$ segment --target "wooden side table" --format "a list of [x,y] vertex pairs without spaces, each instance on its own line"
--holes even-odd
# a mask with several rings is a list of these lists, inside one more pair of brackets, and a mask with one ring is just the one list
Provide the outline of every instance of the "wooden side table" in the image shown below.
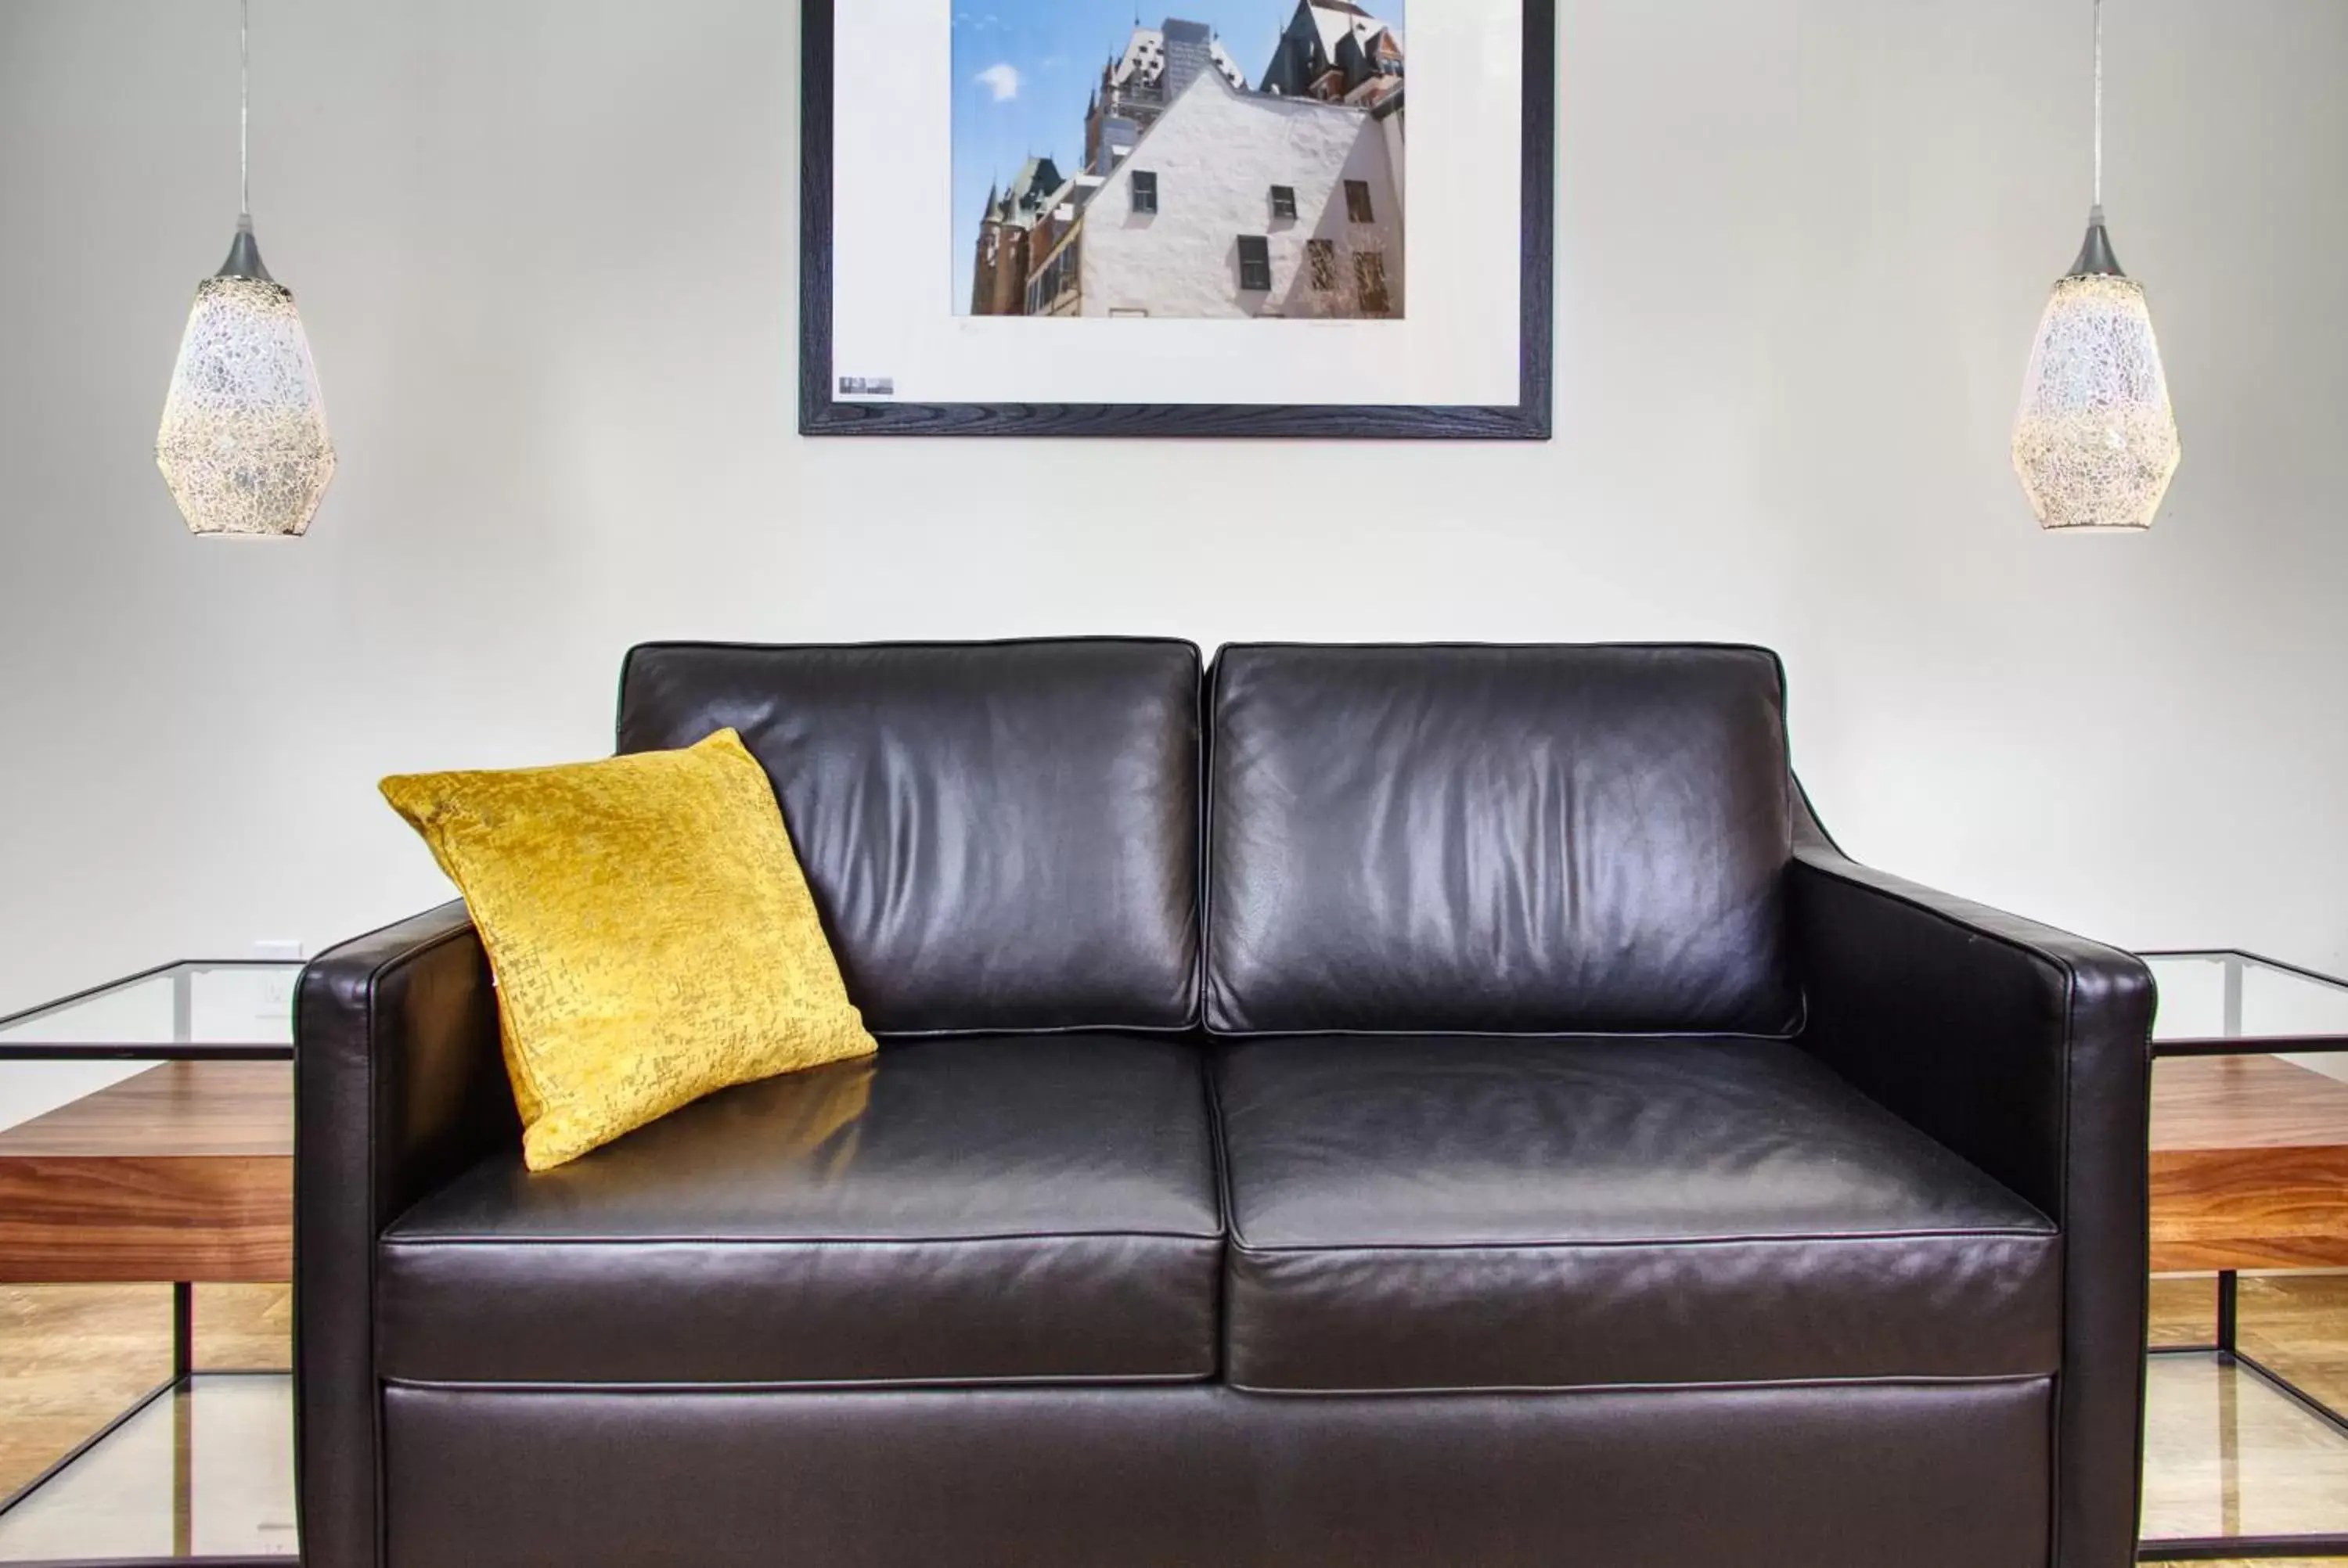
[[2272,1054],[2166,1056],[2157,1063],[2151,1141],[2152,1268],[2155,1273],[2218,1272],[2222,1283],[2242,1269],[2348,1268],[2348,1083]]
[[[0,1553],[23,1562],[15,1538],[32,1535],[36,1552],[62,1525],[43,1526],[38,1517],[114,1436],[167,1398],[172,1420],[172,1495],[146,1505],[169,1522],[170,1555],[150,1560],[237,1564],[293,1560],[290,1505],[278,1534],[250,1553],[196,1555],[192,1409],[199,1378],[284,1377],[283,1372],[199,1371],[191,1363],[193,1285],[200,1283],[282,1283],[292,1278],[292,989],[301,966],[277,962],[171,964],[0,1021],[0,1284],[170,1282],[174,1286],[171,1376],[13,1496],[0,1501]],[[82,1062],[83,1068],[15,1072],[11,1064]],[[38,1112],[18,1120],[28,1098]]]
[[[2348,1445],[2348,1418],[2242,1348],[2239,1340],[2239,1271],[2348,1268],[2348,1083],[2284,1057],[2348,1052],[2348,982],[2238,950],[2146,954],[2162,994],[2153,1045],[2153,1102],[2149,1141],[2151,1270],[2155,1273],[2216,1273],[2215,1342],[2153,1348],[2155,1357],[2207,1357],[2223,1372],[2240,1371],[2291,1401]],[[2348,1520],[2336,1531],[2284,1534],[2230,1533],[2146,1541],[2138,1556],[2154,1561],[2348,1556]],[[2240,1412],[2221,1393],[2221,1421],[2231,1423]],[[2237,1447],[2230,1431],[2220,1435],[2229,1465]]]

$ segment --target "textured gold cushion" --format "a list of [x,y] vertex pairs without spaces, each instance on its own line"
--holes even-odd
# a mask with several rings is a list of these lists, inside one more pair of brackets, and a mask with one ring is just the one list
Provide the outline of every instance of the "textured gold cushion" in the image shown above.
[[641,753],[570,766],[396,776],[383,781],[385,797],[417,829],[465,897],[499,984],[505,1060],[524,1124],[524,1160],[533,1172],[559,1165],[716,1089],[874,1051],[875,1044],[848,997],[765,772],[728,728],[685,750]]

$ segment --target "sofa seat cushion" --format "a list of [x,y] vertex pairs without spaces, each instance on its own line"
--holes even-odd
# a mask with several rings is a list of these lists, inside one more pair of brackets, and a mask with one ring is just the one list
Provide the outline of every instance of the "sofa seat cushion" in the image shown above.
[[1478,1389],[2030,1376],[2055,1370],[2060,1345],[2060,1236],[2046,1217],[1952,1153],[1858,1093],[1793,1044],[1768,1041],[1320,1037],[1244,1041],[1221,1048],[1211,1065],[1231,1219],[1225,1316],[1225,1376],[1238,1387],[1270,1391]]
[[526,1173],[518,1150],[486,1160],[398,1218],[378,1244],[377,1368],[394,1381],[577,1384],[753,1385],[1195,1380],[1215,1373],[1222,1230],[1200,1057],[1194,1047],[1167,1039],[1068,1034],[923,1040],[883,1046],[879,1056],[723,1091],[554,1172]]

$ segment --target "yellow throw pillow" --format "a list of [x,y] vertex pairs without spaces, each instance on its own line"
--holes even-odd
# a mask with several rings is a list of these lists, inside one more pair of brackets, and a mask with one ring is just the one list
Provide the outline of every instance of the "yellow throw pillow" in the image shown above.
[[392,776],[380,786],[463,893],[498,980],[506,1063],[524,1124],[524,1161],[533,1172],[555,1167],[720,1088],[873,1052],[875,1044],[848,997],[767,776],[731,728],[685,750],[638,753],[571,766]]

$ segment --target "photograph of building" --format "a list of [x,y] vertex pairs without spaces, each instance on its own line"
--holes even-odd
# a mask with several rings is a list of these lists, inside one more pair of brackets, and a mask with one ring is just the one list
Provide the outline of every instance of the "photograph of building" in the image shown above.
[[[1004,11],[956,15],[954,145],[958,243],[968,247],[958,272],[959,307],[971,315],[1113,318],[1399,318],[1405,313],[1405,55],[1399,0],[1377,15],[1345,0],[1210,0],[1241,32],[1189,16],[1143,26],[1110,0],[1002,0]],[[1114,21],[1120,40],[1097,70],[1068,71],[1069,49]],[[1241,39],[1259,36],[1259,70],[1243,65]],[[958,198],[983,177],[985,195],[969,213]],[[1025,138],[1015,163],[1003,157],[1006,133]]]

